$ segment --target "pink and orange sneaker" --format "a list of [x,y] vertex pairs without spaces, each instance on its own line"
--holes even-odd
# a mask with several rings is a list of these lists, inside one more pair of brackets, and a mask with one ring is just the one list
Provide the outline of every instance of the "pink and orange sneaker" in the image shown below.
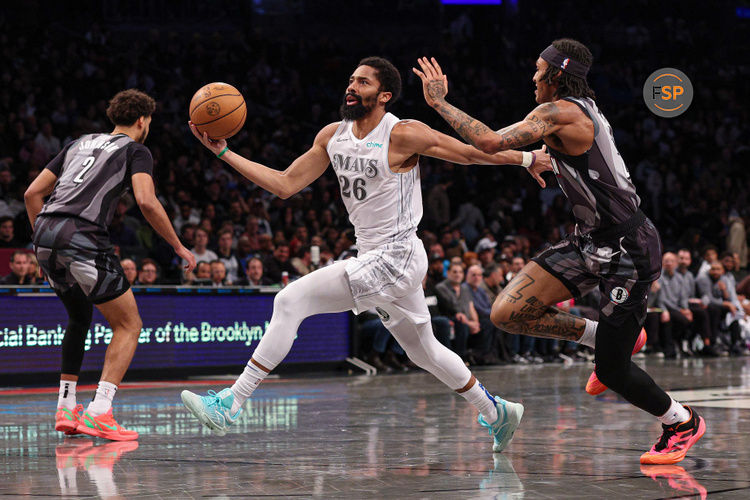
[[81,433],[96,437],[99,437],[115,441],[132,441],[138,439],[138,432],[125,429],[114,420],[111,407],[106,413],[96,416],[92,416],[87,411],[83,412],[78,425],[77,430]]
[[93,466],[109,469],[111,471],[116,463],[121,459],[122,455],[137,450],[140,444],[136,441],[114,441],[108,443],[89,448],[76,455],[78,467],[87,470]]
[[688,493],[690,497],[699,496],[701,500],[707,500],[707,489],[682,467],[677,465],[640,465],[640,472],[661,484],[661,479],[666,479],[669,487],[678,492],[683,492]]
[[78,404],[72,410],[62,407],[58,408],[55,417],[55,430],[66,434],[67,435],[72,435],[79,434],[77,427],[80,421],[81,415],[83,412],[83,404]]
[[78,467],[77,456],[82,452],[93,447],[94,443],[91,439],[71,438],[65,440],[62,444],[58,445],[55,450],[56,460],[56,467],[59,469],[74,467]]
[[685,406],[690,413],[690,418],[681,423],[670,425],[666,425],[662,424],[663,432],[658,442],[647,452],[640,457],[640,463],[650,465],[669,465],[677,463],[683,460],[689,448],[699,440],[706,431],[706,427],[704,419],[695,412],[692,408]]
[[[590,395],[597,395],[607,390],[607,386],[600,382],[594,370],[588,380],[585,389]],[[631,355],[640,351],[646,343],[647,339],[646,329],[642,328],[634,346],[634,348]]]

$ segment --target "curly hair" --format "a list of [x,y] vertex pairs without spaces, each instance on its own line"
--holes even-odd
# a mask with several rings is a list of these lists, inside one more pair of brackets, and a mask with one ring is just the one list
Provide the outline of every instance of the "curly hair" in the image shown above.
[[377,71],[377,77],[380,83],[379,91],[384,92],[390,92],[392,95],[391,99],[386,103],[385,108],[387,110],[396,102],[400,95],[402,86],[401,77],[399,72],[395,66],[389,61],[381,57],[372,56],[362,59],[357,66],[369,66],[373,68]]
[[[572,97],[588,97],[595,100],[595,93],[588,85],[586,79],[574,76],[553,66],[549,65],[541,79],[550,85],[557,85],[557,98]],[[552,44],[556,49],[572,59],[577,61],[590,67],[593,61],[593,57],[590,51],[584,44],[572,39],[565,38],[553,41]]]
[[114,125],[129,126],[134,124],[141,116],[148,117],[154,113],[156,106],[155,100],[145,93],[136,89],[129,89],[117,93],[109,102],[106,112],[109,119]]

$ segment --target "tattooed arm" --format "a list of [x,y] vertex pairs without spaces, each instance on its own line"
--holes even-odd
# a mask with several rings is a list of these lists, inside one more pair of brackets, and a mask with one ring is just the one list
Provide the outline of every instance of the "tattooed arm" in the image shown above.
[[429,105],[435,109],[468,143],[486,153],[491,154],[501,151],[520,147],[537,142],[547,135],[555,133],[561,128],[560,111],[555,103],[545,103],[540,105],[521,121],[495,132],[480,121],[472,117],[449,103],[445,100],[448,90],[447,78],[434,58],[430,61],[422,57],[418,62],[422,70],[412,69],[422,80],[425,99]]

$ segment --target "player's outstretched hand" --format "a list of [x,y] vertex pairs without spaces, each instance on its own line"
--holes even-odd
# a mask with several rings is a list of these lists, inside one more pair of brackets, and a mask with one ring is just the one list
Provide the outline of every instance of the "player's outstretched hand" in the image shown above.
[[175,249],[176,254],[187,262],[187,264],[184,268],[186,274],[192,272],[196,265],[195,256],[185,247],[181,245]]
[[199,141],[216,155],[217,155],[227,146],[227,142],[223,139],[219,140],[213,140],[209,138],[205,132],[202,134],[198,131],[196,126],[190,120],[188,124],[193,134]]
[[413,67],[413,72],[419,76],[423,84],[423,91],[426,102],[429,106],[434,107],[445,98],[448,92],[448,85],[447,76],[443,74],[442,70],[437,61],[434,57],[430,59],[423,57],[418,59],[418,63],[422,70]]
[[542,188],[546,188],[546,184],[540,174],[543,172],[553,170],[550,157],[546,151],[546,146],[544,146],[540,149],[532,151],[535,155],[535,160],[532,166],[527,169],[529,174],[535,179]]

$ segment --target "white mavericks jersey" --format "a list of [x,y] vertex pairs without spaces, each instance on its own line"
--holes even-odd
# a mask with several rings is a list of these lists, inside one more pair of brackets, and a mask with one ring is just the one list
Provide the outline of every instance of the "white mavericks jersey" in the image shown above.
[[391,171],[388,158],[391,130],[400,120],[392,114],[387,112],[378,125],[363,139],[356,138],[352,131],[353,121],[342,121],[327,146],[328,154],[339,181],[342,198],[354,228],[360,254],[385,244],[406,240],[414,237],[423,212],[419,168],[418,164],[408,172],[399,174]]

